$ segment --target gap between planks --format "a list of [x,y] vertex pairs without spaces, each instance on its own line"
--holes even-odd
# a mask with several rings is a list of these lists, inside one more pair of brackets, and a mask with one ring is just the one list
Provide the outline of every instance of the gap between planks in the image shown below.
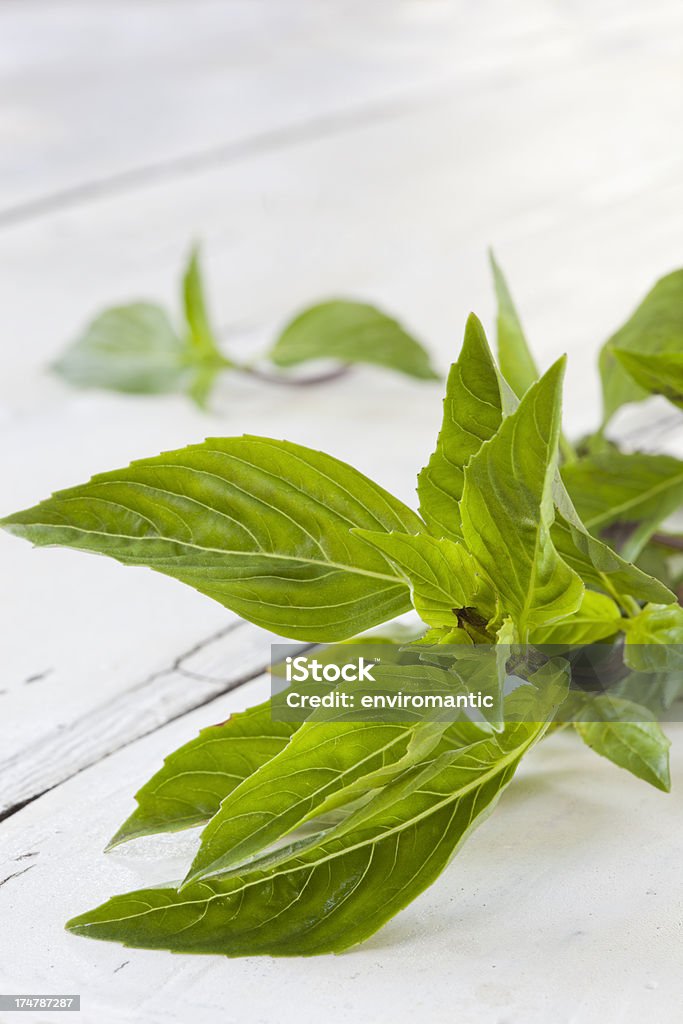
[[[0,763],[2,790],[0,798],[0,822],[40,796],[109,755],[263,674],[270,662],[270,643],[279,638],[247,622],[238,621],[207,637],[179,656],[167,667],[154,672],[141,681],[69,724],[57,726],[53,732]],[[302,651],[311,645],[301,643],[294,645]]]
[[443,84],[438,89],[433,87],[379,102],[359,104],[345,111],[324,114],[279,128],[266,130],[245,138],[230,141],[158,162],[154,162],[65,188],[0,209],[0,229],[13,227],[87,203],[121,195],[140,188],[197,174],[266,153],[336,136],[376,123],[400,118],[424,107],[431,107],[440,100],[446,102],[452,97]]

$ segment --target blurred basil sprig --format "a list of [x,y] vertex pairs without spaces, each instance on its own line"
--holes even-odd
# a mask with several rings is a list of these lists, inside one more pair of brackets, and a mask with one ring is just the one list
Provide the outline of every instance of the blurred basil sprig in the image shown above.
[[[317,383],[339,375],[340,370],[359,363],[371,364],[423,380],[439,380],[425,348],[395,320],[374,306],[360,302],[338,299],[322,302],[300,312],[283,329],[272,346],[255,361],[242,362],[225,351],[210,315],[200,265],[199,251],[196,247],[191,253],[181,284],[182,320],[176,327],[170,314],[160,305],[144,301],[109,308],[98,315],[53,365],[53,370],[75,386],[139,394],[185,393],[202,408],[206,406],[217,378],[225,372],[239,372],[281,383]],[[314,378],[297,379],[282,371],[320,360],[331,361],[338,365],[330,372]]]

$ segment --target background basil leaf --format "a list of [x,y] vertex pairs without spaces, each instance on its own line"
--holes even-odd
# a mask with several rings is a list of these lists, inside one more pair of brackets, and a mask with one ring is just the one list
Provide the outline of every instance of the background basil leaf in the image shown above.
[[[661,395],[679,407],[683,409],[683,353],[677,348],[667,352],[641,353],[613,347],[614,356],[634,381],[650,394]],[[680,346],[681,342],[680,338],[671,343]]]
[[600,357],[600,368],[603,389],[604,421],[607,422],[619,407],[628,402],[638,401],[650,394],[663,394],[678,406],[683,406],[683,270],[678,270],[659,280],[630,318],[604,345]]
[[196,246],[192,251],[183,278],[182,287],[185,317],[188,331],[188,342],[191,349],[204,359],[214,359],[223,365],[227,362],[221,354],[217,338],[212,326],[207,307],[199,259],[199,251]]
[[636,562],[641,569],[661,580],[669,589],[671,593],[669,602],[674,592],[680,601],[683,578],[683,534],[666,531],[660,528],[638,555]]
[[585,714],[591,721],[579,721],[575,723],[576,730],[587,745],[597,753],[661,790],[668,792],[670,788],[669,755],[670,742],[656,721],[649,719],[649,712],[644,708],[629,701],[605,694],[590,698]]
[[317,359],[334,359],[344,363],[367,363],[382,366],[420,379],[431,380],[439,379],[439,374],[432,368],[427,350],[395,320],[373,306],[363,303],[344,300],[331,300],[306,309],[292,320],[284,329],[267,356],[277,366],[286,368]]
[[221,353],[217,337],[212,326],[206,302],[199,259],[199,251],[196,246],[191,253],[182,283],[183,301],[187,330],[187,340],[186,344],[188,357],[196,366],[190,383],[187,390],[190,396],[201,408],[205,407],[217,377],[221,372],[235,365]]
[[95,476],[89,483],[60,492],[34,508],[6,517],[1,525],[38,545],[59,544],[108,555],[127,565],[145,565],[187,583],[250,620],[285,636],[324,642],[347,638],[410,609],[410,594],[405,581],[381,553],[350,532],[354,527],[415,533],[424,527],[416,515],[388,492],[346,464],[330,456],[287,442],[248,436],[216,439],[134,463],[129,468]]
[[683,672],[683,609],[677,602],[667,605],[649,604],[637,615],[625,621],[626,640],[624,650],[624,661],[633,669],[644,672]]
[[603,402],[603,428],[607,424],[617,410],[626,404],[642,401],[648,397],[648,391],[639,386],[617,358],[608,341],[603,347],[600,353],[598,363],[602,386]]
[[181,338],[175,331],[165,311],[159,306],[142,302],[106,310],[91,323],[84,333],[53,366],[54,370],[71,383],[83,387],[95,387],[132,393],[154,393],[185,392],[204,408],[217,375],[233,364],[220,352],[208,315],[202,284],[198,252],[195,248],[191,254],[183,280],[183,297],[187,331]]
[[579,517],[561,478],[557,474],[553,484],[554,499],[558,513],[551,529],[551,536],[554,544],[567,563],[579,574],[585,583],[593,585],[605,591],[618,600],[627,597],[647,601],[667,603],[674,600],[674,595],[665,585],[636,566],[626,561],[604,542],[589,533]]
[[141,302],[108,309],[92,321],[85,331],[53,365],[53,369],[72,384],[82,387],[93,387],[132,393],[161,393],[183,391],[191,382],[192,374],[186,358],[185,343],[176,333],[165,311],[157,305]]
[[584,524],[591,533],[598,534],[616,522],[633,526],[620,548],[621,554],[628,560],[635,559],[657,526],[683,503],[683,462],[671,456],[636,453],[629,454],[612,451],[585,457],[562,468],[562,477],[573,502]]
[[529,629],[564,617],[577,610],[582,599],[583,585],[578,576],[557,553],[550,536],[550,528],[554,519],[553,486],[557,463],[561,393],[564,360],[560,360],[527,391],[515,412],[504,420],[497,434],[484,444],[465,469],[465,483],[460,507],[465,541],[499,595],[505,612],[512,616],[522,642],[526,641]]

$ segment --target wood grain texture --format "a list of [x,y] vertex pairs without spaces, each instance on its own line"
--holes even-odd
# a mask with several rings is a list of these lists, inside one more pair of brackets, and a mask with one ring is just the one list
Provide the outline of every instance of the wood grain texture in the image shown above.
[[[121,690],[105,701],[100,694],[92,708],[38,737],[29,738],[25,730],[20,730],[18,747],[13,754],[0,760],[1,791],[0,796],[0,818],[122,747],[195,709],[211,702],[219,695],[236,689],[264,672],[270,662],[270,642],[279,639],[248,623],[237,620],[175,657],[172,663],[153,672],[145,678]],[[292,649],[302,650],[305,645],[292,643]],[[43,678],[35,678],[28,685],[41,682]]]

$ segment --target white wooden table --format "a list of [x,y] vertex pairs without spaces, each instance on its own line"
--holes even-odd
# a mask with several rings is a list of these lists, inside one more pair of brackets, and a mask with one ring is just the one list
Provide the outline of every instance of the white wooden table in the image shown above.
[[[179,265],[192,238],[204,240],[212,303],[227,339],[246,350],[262,346],[296,306],[329,294],[367,297],[395,311],[429,342],[444,368],[457,350],[466,313],[473,308],[491,325],[493,307],[485,256],[492,243],[507,270],[541,362],[569,350],[567,421],[575,434],[596,422],[596,348],[660,274],[683,263],[683,8],[675,0],[460,2],[441,0],[120,0],[95,4],[80,0],[0,0],[0,307],[3,327],[0,385],[0,512],[13,511],[100,470],[212,435],[254,432],[310,443],[349,460],[409,501],[439,421],[439,390],[368,370],[325,388],[296,392],[227,378],[208,418],[177,398],[144,400],[67,390],[43,368],[100,305],[143,295],[174,303]],[[531,755],[516,785],[435,886],[365,946],[343,956],[304,960],[193,958],[89,942],[64,933],[63,920],[115,892],[176,876],[197,838],[191,834],[145,840],[103,857],[102,846],[131,808],[132,794],[172,748],[265,695],[269,636],[165,578],[62,550],[36,551],[5,535],[0,537],[0,615],[3,659],[0,682],[0,992],[81,992],[83,1022],[385,1022],[458,1020],[464,1024],[678,1023],[683,999],[683,728],[672,728],[674,793],[667,797],[622,774],[563,736]],[[659,440],[680,451],[680,435]]]

